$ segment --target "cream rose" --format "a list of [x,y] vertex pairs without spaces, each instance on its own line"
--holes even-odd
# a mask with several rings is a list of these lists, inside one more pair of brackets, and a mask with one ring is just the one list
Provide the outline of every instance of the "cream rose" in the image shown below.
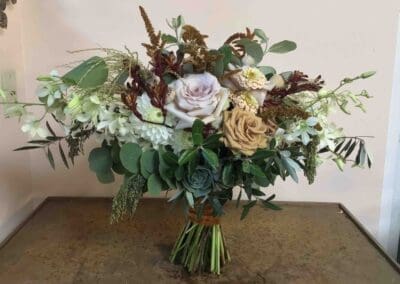
[[250,112],[247,112],[237,107],[230,111],[224,111],[223,132],[223,139],[225,145],[235,151],[241,152],[245,155],[250,156],[255,153],[256,150],[260,148],[265,148],[267,145],[267,135],[266,137],[267,126],[263,122],[261,118]]
[[179,119],[176,129],[179,129],[191,127],[193,123],[196,119],[201,119],[205,123],[211,123],[219,118],[229,94],[228,90],[221,87],[216,77],[206,72],[201,74],[190,74],[171,83],[169,86],[171,92],[165,109]]

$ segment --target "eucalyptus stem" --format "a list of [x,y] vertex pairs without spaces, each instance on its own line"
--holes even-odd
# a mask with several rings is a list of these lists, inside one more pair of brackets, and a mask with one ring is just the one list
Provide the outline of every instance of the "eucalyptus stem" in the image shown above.
[[0,105],[13,105],[18,104],[26,106],[44,106],[47,104],[41,103],[33,103],[17,102],[0,102]]

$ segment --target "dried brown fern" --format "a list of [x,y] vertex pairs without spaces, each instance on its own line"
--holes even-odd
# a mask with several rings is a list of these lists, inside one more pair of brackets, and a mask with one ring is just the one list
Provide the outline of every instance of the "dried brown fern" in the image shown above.
[[194,44],[200,46],[206,47],[206,43],[205,43],[204,39],[208,37],[207,35],[204,35],[199,32],[196,28],[190,25],[184,25],[182,28],[182,38],[185,43]]
[[161,37],[161,32],[158,32],[158,34],[156,34],[153,26],[145,10],[142,6],[139,6],[140,13],[145,25],[146,30],[150,40],[151,45],[154,46],[159,46]]

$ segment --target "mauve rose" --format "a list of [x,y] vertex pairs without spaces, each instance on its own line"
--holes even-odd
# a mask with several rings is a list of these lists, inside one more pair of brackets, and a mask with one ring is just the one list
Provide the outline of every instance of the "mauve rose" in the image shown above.
[[193,123],[196,119],[201,119],[205,124],[212,122],[221,116],[221,112],[228,97],[229,91],[226,89],[221,87],[216,77],[207,72],[200,74],[190,74],[173,82],[169,86],[171,92],[165,109],[178,118],[179,120],[176,129],[191,127]]

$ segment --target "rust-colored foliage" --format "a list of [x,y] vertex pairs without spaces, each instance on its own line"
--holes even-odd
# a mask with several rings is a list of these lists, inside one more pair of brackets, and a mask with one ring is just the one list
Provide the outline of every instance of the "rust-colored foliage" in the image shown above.
[[237,56],[241,58],[245,55],[245,50],[243,46],[239,43],[240,40],[245,39],[254,40],[255,34],[248,28],[247,27],[245,33],[235,33],[230,36],[225,42],[225,45],[229,45],[231,48],[233,53]]
[[267,97],[264,102],[264,106],[278,105],[282,103],[283,98],[288,95],[304,91],[319,91],[324,83],[320,75],[314,79],[310,80],[307,75],[299,71],[294,71],[292,75],[287,79],[285,83],[285,87],[281,88],[276,87],[267,93]]

